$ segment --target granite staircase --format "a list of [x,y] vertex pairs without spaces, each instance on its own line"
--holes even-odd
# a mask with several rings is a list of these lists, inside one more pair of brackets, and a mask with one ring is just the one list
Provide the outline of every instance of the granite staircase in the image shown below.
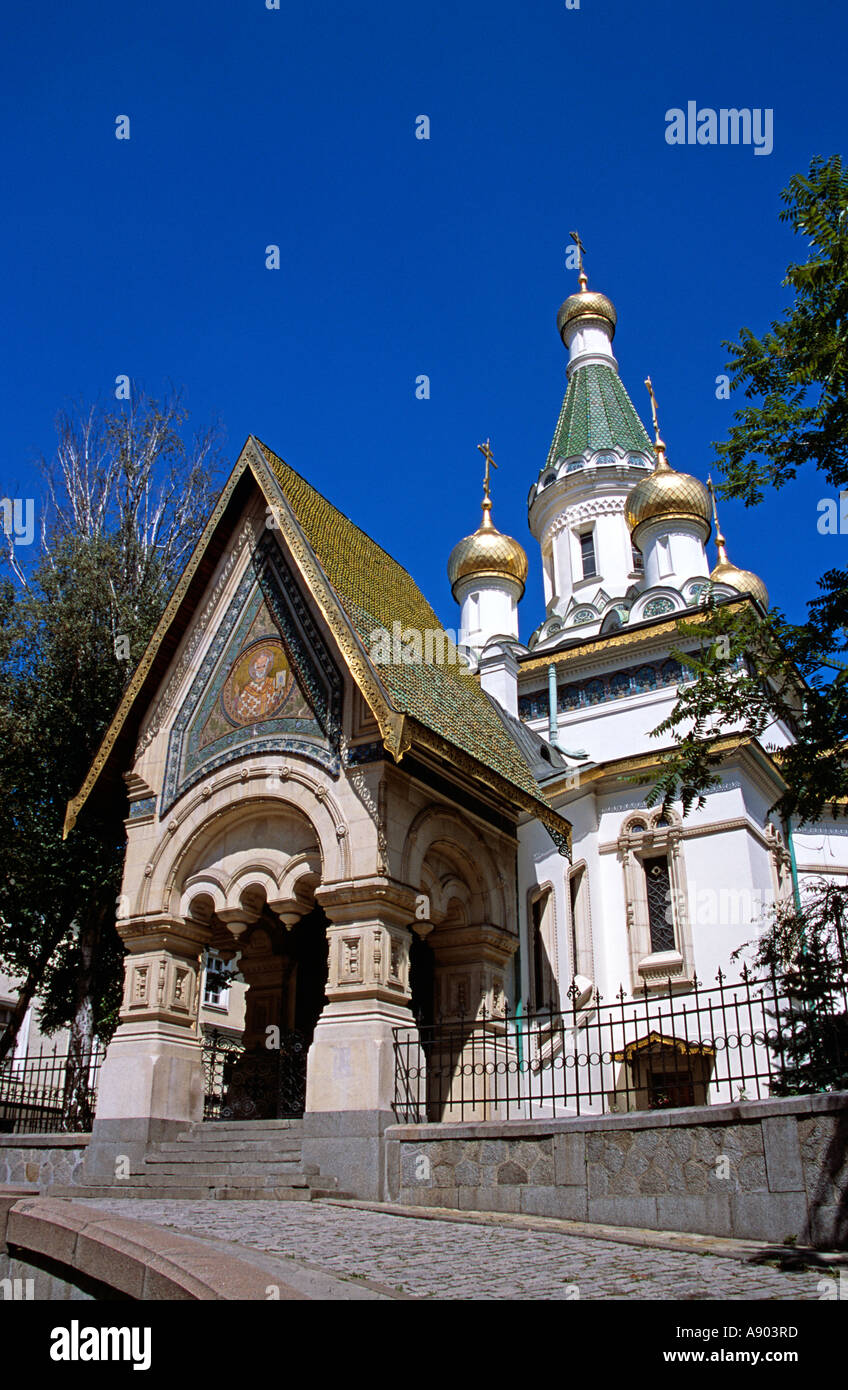
[[350,1195],[338,1191],[335,1178],[322,1176],[316,1166],[302,1162],[302,1119],[283,1119],[195,1123],[171,1140],[160,1142],[147,1151],[141,1170],[107,1184],[100,1183],[50,1189],[50,1195],[72,1197],[183,1198],[302,1201],[325,1197],[342,1197]]

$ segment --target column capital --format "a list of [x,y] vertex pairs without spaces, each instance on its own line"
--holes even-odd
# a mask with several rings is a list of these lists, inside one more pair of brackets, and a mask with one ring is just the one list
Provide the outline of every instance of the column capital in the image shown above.
[[180,919],[164,914],[151,914],[121,920],[116,926],[124,944],[131,954],[165,951],[173,955],[193,959],[198,958],[203,947],[211,940],[212,934],[209,925],[190,918]]
[[411,927],[419,895],[408,885],[383,877],[368,878],[330,883],[316,889],[315,901],[323,909],[333,926],[342,926],[374,920],[388,926]]

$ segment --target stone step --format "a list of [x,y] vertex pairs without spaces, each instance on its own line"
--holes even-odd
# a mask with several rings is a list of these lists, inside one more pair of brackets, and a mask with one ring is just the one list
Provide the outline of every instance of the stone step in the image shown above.
[[264,1163],[249,1161],[235,1163],[228,1161],[199,1159],[195,1161],[174,1163],[166,1160],[155,1162],[152,1156],[147,1156],[143,1172],[145,1176],[176,1175],[185,1174],[188,1179],[200,1176],[219,1177],[251,1175],[263,1180],[278,1175],[287,1179],[291,1177],[306,1177],[299,1163],[284,1163],[271,1161]]
[[211,1158],[238,1161],[242,1161],[247,1157],[255,1156],[260,1161],[278,1158],[285,1161],[297,1160],[302,1152],[302,1146],[300,1142],[287,1143],[215,1144],[207,1140],[199,1140],[192,1144],[160,1143],[150,1151],[148,1157],[155,1158],[166,1156],[171,1161],[188,1161],[197,1156],[207,1156]]
[[198,1122],[177,1136],[178,1140],[190,1140],[200,1135],[236,1136],[241,1138],[264,1137],[268,1134],[286,1131],[302,1133],[303,1123],[302,1119],[273,1119],[271,1120],[221,1121]]
[[53,1185],[44,1190],[51,1196],[78,1200],[86,1198],[96,1199],[117,1197],[127,1200],[196,1200],[200,1198],[211,1200],[280,1201],[310,1201],[325,1198],[352,1200],[355,1194],[330,1188],[324,1178],[320,1186],[299,1187],[277,1186],[273,1184],[234,1188],[229,1186],[189,1187],[163,1187],[154,1181],[133,1183],[129,1181],[112,1185],[89,1185],[85,1186]]
[[[265,1184],[281,1187],[305,1187],[309,1185],[309,1177],[297,1171],[283,1173],[272,1171],[263,1173],[255,1171],[233,1172],[231,1168],[224,1168],[223,1172],[205,1172],[201,1169],[189,1170],[181,1166],[173,1172],[165,1172],[160,1169],[131,1175],[125,1182],[145,1182],[164,1187],[172,1186],[191,1187],[221,1186],[225,1182],[235,1188],[252,1187]],[[321,1179],[325,1186],[327,1180]],[[116,1186],[124,1185],[119,1182]]]
[[50,1186],[48,1195],[73,1199],[117,1197],[126,1200],[190,1200],[307,1201],[326,1196],[337,1197],[348,1195],[326,1190],[314,1191],[308,1187],[264,1186],[257,1183],[254,1187],[208,1186],[165,1187],[155,1183],[133,1186],[126,1183],[109,1186]]

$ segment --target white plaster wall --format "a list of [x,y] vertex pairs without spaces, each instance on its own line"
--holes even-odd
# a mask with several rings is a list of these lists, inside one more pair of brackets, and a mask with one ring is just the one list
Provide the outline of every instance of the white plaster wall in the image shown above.
[[518,637],[518,615],[517,606],[519,586],[508,581],[493,578],[475,579],[471,578],[456,585],[456,594],[461,609],[459,644],[481,649],[493,636],[504,635]]

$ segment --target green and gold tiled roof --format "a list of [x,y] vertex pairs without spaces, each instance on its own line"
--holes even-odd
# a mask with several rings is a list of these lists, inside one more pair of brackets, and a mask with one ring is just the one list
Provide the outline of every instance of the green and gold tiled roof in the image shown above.
[[[423,633],[442,629],[437,616],[408,572],[373,540],[260,441],[262,451],[318,561],[366,650],[370,649],[376,628],[391,632],[394,621]],[[413,665],[387,664],[377,667],[379,676],[394,706],[527,793],[539,799],[539,787],[522,756],[475,679],[462,665],[421,662]]]
[[569,382],[547,461],[547,467],[556,466],[559,461],[592,452],[617,448],[649,453],[653,452],[648,436],[620,378],[614,368],[598,363],[592,363],[575,370]]

